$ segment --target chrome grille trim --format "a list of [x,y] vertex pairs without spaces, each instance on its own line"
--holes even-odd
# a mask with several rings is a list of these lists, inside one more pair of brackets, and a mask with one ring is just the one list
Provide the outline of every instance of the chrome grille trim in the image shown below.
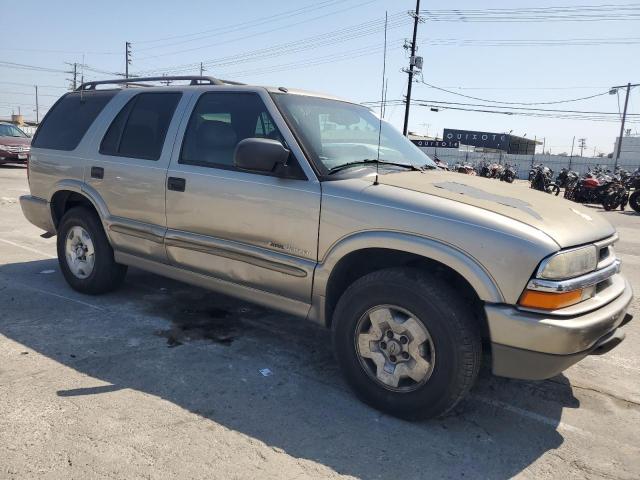
[[595,285],[606,280],[616,274],[620,272],[622,262],[614,257],[614,261],[609,266],[575,278],[558,281],[554,281],[539,279],[533,279],[528,282],[527,289],[545,292],[564,292],[571,291]]
[[10,153],[29,153],[30,151],[30,146],[16,146],[9,145],[5,146],[4,150]]

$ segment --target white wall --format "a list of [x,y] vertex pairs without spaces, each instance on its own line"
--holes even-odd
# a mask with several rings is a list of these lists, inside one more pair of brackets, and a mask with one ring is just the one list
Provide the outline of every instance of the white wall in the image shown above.
[[[569,167],[570,157],[566,156],[542,154],[530,155],[521,155],[498,153],[466,152],[455,149],[448,149],[428,147],[424,148],[419,148],[432,158],[437,153],[438,158],[448,163],[450,168],[457,163],[464,163],[475,164],[483,161],[490,162],[515,164],[518,168],[519,178],[526,179],[531,165],[542,163],[549,167],[557,174],[562,167]],[[590,166],[601,165],[613,170],[615,160],[608,158],[595,158],[574,156],[571,160],[571,169],[583,173],[587,171]],[[640,157],[620,157],[619,165],[626,170],[633,171],[640,166]]]
[[[636,162],[640,161],[640,136],[636,135],[632,136],[624,136],[622,141],[622,145],[620,151],[620,161],[629,161],[631,162],[636,161]],[[617,137],[615,145],[614,158],[618,149],[618,145],[619,137]]]

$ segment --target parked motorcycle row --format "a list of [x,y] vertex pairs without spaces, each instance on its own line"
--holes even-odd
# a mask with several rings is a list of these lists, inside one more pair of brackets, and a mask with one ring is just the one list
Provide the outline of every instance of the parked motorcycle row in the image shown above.
[[634,210],[640,213],[640,167],[632,173],[618,167],[613,171],[597,166],[590,168],[588,172],[583,175],[564,167],[553,182],[553,170],[541,164],[531,168],[529,175],[530,187],[556,196],[564,188],[564,198],[580,203],[601,204],[605,210],[613,210],[617,208],[624,210],[627,204]]
[[[591,167],[588,172],[582,175],[567,168],[562,168],[554,180],[554,170],[542,164],[537,164],[530,169],[528,178],[531,188],[557,196],[564,188],[564,198],[580,203],[601,204],[605,210],[625,209],[627,205],[640,214],[640,166],[632,173],[618,167],[613,171],[600,166]],[[465,174],[497,179],[511,183],[518,178],[517,165],[491,163],[483,161],[474,164],[466,163],[458,163],[451,167],[435,155],[434,161],[439,169]]]
[[503,165],[498,163],[488,163],[483,161],[475,164],[463,163],[457,163],[451,169],[446,162],[444,162],[436,156],[434,160],[439,169],[450,171],[450,170],[469,175],[475,175],[487,178],[492,178],[511,183],[518,177],[517,166],[508,164]]

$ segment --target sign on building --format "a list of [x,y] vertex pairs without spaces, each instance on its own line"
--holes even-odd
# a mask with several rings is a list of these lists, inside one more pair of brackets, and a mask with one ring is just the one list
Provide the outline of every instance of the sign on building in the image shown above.
[[455,141],[465,145],[508,151],[509,149],[509,135],[505,133],[497,133],[477,131],[472,131],[452,129],[444,129],[443,136],[443,140],[454,142]]
[[415,145],[419,147],[425,147],[446,148],[459,148],[460,141],[440,140],[420,140],[412,139],[411,142]]

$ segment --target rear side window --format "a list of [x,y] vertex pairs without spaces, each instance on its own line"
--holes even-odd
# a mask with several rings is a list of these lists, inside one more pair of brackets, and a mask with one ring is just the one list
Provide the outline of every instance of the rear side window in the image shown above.
[[32,147],[70,151],[76,148],[94,120],[112,98],[116,95],[117,91],[105,91],[75,92],[67,94],[58,101],[47,114],[32,140]]
[[110,126],[101,143],[100,150],[101,154],[153,160],[159,160],[169,125],[181,96],[180,92],[159,92],[155,93],[142,93],[137,95],[128,102],[118,114]]

